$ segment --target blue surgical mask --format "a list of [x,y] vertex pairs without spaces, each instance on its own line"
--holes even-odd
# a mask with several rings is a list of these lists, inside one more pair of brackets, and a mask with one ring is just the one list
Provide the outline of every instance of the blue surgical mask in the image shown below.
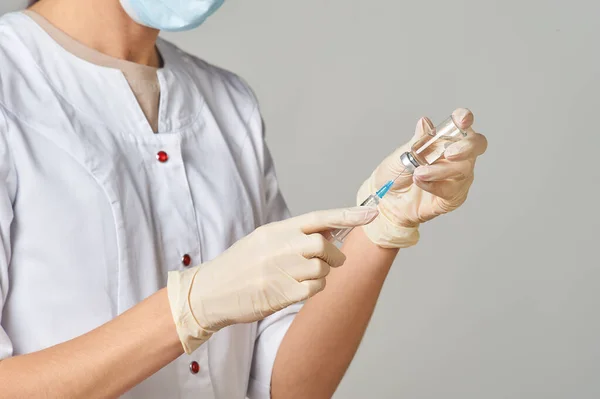
[[224,0],[120,0],[123,7],[129,16],[137,22],[143,25],[153,28],[166,31],[180,31],[189,30],[198,27],[223,4]]

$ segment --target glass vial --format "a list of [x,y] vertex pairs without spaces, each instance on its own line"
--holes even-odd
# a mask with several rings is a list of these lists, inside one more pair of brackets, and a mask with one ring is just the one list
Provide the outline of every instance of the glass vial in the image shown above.
[[410,151],[401,155],[401,161],[406,168],[404,172],[412,174],[417,167],[432,164],[441,158],[444,154],[446,149],[452,144],[463,139],[467,136],[467,132],[460,129],[451,116],[450,116],[433,130],[430,134],[426,135],[413,144]]
[[[427,165],[431,165],[442,157],[449,146],[454,143],[461,140],[467,136],[467,132],[460,129],[454,120],[452,115],[435,128],[430,134],[426,135],[413,144],[410,151],[404,153],[399,157],[405,168],[402,173],[410,174],[412,175],[417,167]],[[368,206],[377,207],[380,201],[390,187],[393,182],[392,180],[376,193],[368,197],[360,206]],[[331,231],[330,241],[336,243],[341,244],[353,228],[347,228],[345,229],[338,229]]]

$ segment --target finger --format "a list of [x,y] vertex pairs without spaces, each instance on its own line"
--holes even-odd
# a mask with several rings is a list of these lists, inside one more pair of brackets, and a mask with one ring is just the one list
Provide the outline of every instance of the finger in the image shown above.
[[455,123],[461,130],[465,131],[471,128],[474,121],[474,116],[472,112],[468,109],[464,108],[457,108],[452,114],[452,118]]
[[300,284],[304,285],[305,288],[307,292],[307,298],[309,298],[324,290],[326,286],[326,280],[327,279],[323,278],[322,279],[314,280],[307,280],[300,283]]
[[325,277],[329,274],[331,269],[328,263],[318,258],[313,258],[311,259],[302,259],[293,263],[293,265],[286,267],[286,271],[288,274],[299,282],[310,280],[317,280]]
[[396,179],[392,188],[393,189],[399,189],[407,187],[412,183],[412,178],[410,173],[403,173],[406,167],[401,160],[401,155],[406,152],[409,151],[412,144],[424,136],[433,134],[434,130],[434,125],[428,118],[424,117],[418,121],[413,138],[406,144],[400,147],[384,160],[375,173],[375,183],[378,189],[380,187],[390,180]]
[[319,233],[328,241],[331,241],[333,238],[333,232],[338,230],[330,230]]
[[343,265],[347,257],[333,244],[320,234],[315,234],[317,233],[306,236],[306,243],[302,249],[302,254],[306,259],[318,258],[324,261],[332,267],[338,267]]
[[473,159],[485,153],[488,145],[487,138],[483,135],[475,132],[471,129],[468,129],[466,138],[453,144],[446,149],[445,154],[446,159],[452,161],[456,161],[468,159]]
[[422,137],[428,135],[433,135],[434,130],[435,128],[433,123],[430,119],[426,117],[422,117],[417,123],[414,135],[410,142],[414,143]]
[[461,193],[466,193],[471,185],[473,180],[472,178],[463,181],[449,180],[430,182],[420,180],[416,175],[414,181],[415,185],[427,192],[435,196],[448,201],[461,197]]
[[464,160],[466,161],[440,163],[427,166],[420,167],[415,170],[414,174],[420,181],[431,182],[445,180],[464,180],[472,176],[474,167],[473,162],[469,160]]
[[308,234],[316,233],[338,228],[354,227],[364,225],[369,223],[377,217],[379,211],[375,208],[369,207],[355,207],[353,208],[346,208],[313,212],[290,219],[284,222],[300,229],[303,233]]

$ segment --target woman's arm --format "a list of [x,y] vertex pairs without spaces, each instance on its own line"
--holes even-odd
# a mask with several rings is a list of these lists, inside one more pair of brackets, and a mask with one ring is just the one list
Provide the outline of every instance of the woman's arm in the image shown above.
[[[185,349],[190,353],[209,338],[212,333],[232,324],[253,322],[290,305],[305,300],[323,289],[328,271],[343,264],[346,256],[318,233],[337,227],[351,228],[364,225],[377,216],[377,210],[362,207],[315,212],[263,226],[238,242],[217,258],[199,266],[182,271],[169,273],[168,286],[115,319],[89,333],[62,344],[35,353],[9,358],[0,362],[0,385],[7,397],[90,398],[116,397],[130,389],[181,355]],[[31,321],[31,328],[35,328],[35,321]]]
[[419,224],[456,209],[464,203],[474,179],[473,175],[476,159],[486,151],[488,139],[472,130],[473,115],[468,109],[456,109],[452,115],[452,122],[467,135],[445,149],[444,157],[432,165],[418,167],[413,174],[403,173],[406,167],[401,161],[401,155],[410,150],[414,141],[433,134],[435,128],[429,119],[423,118],[419,121],[413,140],[398,149],[381,163],[359,191],[357,198],[365,198],[390,180],[396,181],[379,206],[380,216],[372,223],[351,233],[342,249],[348,257],[343,268],[333,271],[328,278],[326,290],[309,300],[292,324],[282,342],[275,361],[272,377],[272,395],[274,399],[315,398],[330,398],[339,384],[357,349],[372,314],[385,278],[399,250],[386,248],[404,248],[416,244],[419,238],[418,229]]
[[344,266],[331,271],[327,279],[327,286],[324,291],[309,299],[290,327],[281,344],[275,361],[272,378],[272,399],[312,398],[331,398],[354,356],[375,308],[381,289],[392,264],[398,252],[396,249],[382,249],[371,242],[364,233],[362,228],[356,228],[347,238],[342,250],[348,256]]
[[[84,399],[118,397],[183,354],[183,348],[176,331],[168,300],[166,289],[162,289],[136,306],[109,322],[86,334],[74,339],[38,352],[10,358],[0,361],[0,383],[3,397],[86,398]],[[33,320],[31,328],[36,328]]]

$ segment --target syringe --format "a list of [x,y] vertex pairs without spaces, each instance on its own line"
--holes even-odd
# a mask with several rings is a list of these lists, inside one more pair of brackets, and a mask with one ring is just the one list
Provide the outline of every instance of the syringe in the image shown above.
[[[371,195],[359,206],[376,207],[379,205],[380,201],[394,184],[395,180],[390,180],[383,186],[374,194]],[[330,231],[331,236],[330,241],[342,243],[346,237],[354,228],[343,228]]]
[[[452,116],[450,116],[427,135],[416,141],[409,151],[405,152],[400,156],[400,160],[404,168],[394,179],[389,181],[379,189],[376,193],[369,196],[360,206],[366,206],[377,207],[384,196],[391,188],[396,180],[405,173],[412,175],[418,166],[430,165],[440,159],[444,154],[447,147],[467,136],[467,132],[459,128],[458,124],[454,120]],[[354,228],[345,228],[330,231],[330,241],[341,243]]]

